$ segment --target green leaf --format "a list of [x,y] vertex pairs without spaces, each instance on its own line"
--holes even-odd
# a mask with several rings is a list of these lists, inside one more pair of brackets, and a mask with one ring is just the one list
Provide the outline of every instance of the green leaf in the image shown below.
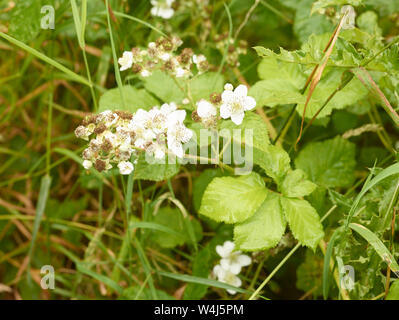
[[237,177],[228,177],[214,178],[211,183],[207,187],[203,196],[199,213],[219,222],[232,223],[242,222],[252,216],[262,203],[266,197],[267,191],[265,184],[261,177],[257,173],[252,173],[248,175]]
[[318,297],[320,294],[321,296],[322,282],[323,259],[314,253],[310,250],[306,250],[306,254],[305,261],[299,265],[296,271],[297,278],[296,283],[296,287],[304,292],[308,292],[312,291],[313,297]]
[[288,154],[285,150],[280,147],[270,144],[263,150],[258,149],[254,149],[253,155],[253,159],[254,163],[258,165],[265,170],[266,174],[274,179],[277,184],[280,184],[287,173],[291,169],[290,162],[290,158]]
[[291,230],[294,236],[301,244],[309,247],[315,250],[318,243],[324,236],[323,228],[321,224],[319,216],[316,211],[306,200],[294,199],[286,198],[282,197],[281,202],[285,216],[289,224]]
[[196,211],[198,211],[201,205],[201,201],[206,188],[211,181],[216,177],[219,177],[227,175],[228,175],[225,170],[224,173],[222,170],[218,169],[205,169],[198,177],[194,179],[193,186],[193,204]]
[[391,285],[387,296],[386,299],[387,300],[399,300],[399,280],[395,280]]
[[43,16],[41,14],[41,8],[44,3],[42,0],[26,0],[24,1],[19,1],[15,2],[15,7],[10,11],[11,16],[9,28],[9,35],[23,42],[33,41],[40,32],[40,23]]
[[118,294],[122,294],[123,292],[123,288],[118,284],[110,278],[104,275],[94,272],[87,268],[83,265],[83,262],[81,262],[77,264],[77,270],[80,272],[85,274],[106,285],[110,288],[117,292]]
[[301,197],[306,196],[310,194],[314,191],[317,186],[309,180],[306,180],[306,174],[300,169],[295,169],[297,170],[290,171],[285,178],[281,186],[281,190],[284,196],[289,197]]
[[[313,93],[309,103],[307,107],[305,116],[308,118],[312,118],[319,110],[327,100],[332,93],[337,89],[341,82],[342,77],[345,71],[334,68],[329,70],[326,68],[321,79]],[[325,107],[321,111],[316,118],[322,118],[328,115],[330,115],[333,109],[342,109],[348,106],[350,106],[360,101],[367,96],[368,92],[364,86],[357,78],[353,78],[342,90],[338,91]],[[297,107],[297,111],[301,116],[303,114],[305,103],[299,103]],[[304,96],[307,96],[308,92],[305,92]]]
[[289,81],[281,79],[277,79],[275,80],[264,80],[258,81],[255,85],[250,88],[249,95],[251,96],[256,100],[258,106],[265,106],[273,107],[280,104],[287,104],[304,103],[307,99],[302,95],[301,95],[298,89],[292,85]]
[[262,80],[256,83],[249,91],[249,95],[253,96],[256,99],[258,106],[267,105],[272,107],[278,104],[287,104],[303,102],[305,98],[299,93],[306,81],[306,78],[300,65],[288,62],[281,61],[277,59],[278,55],[274,54],[271,50],[267,49],[259,50],[256,50],[264,56],[264,57],[258,67],[258,72],[259,76]]
[[144,180],[157,181],[161,181],[166,180],[172,177],[178,173],[180,168],[180,164],[176,162],[176,163],[169,164],[168,158],[162,159],[162,163],[156,163],[155,159],[154,159],[148,155],[146,156],[150,157],[150,161],[146,161],[146,157],[144,153],[138,158],[138,162],[135,166],[135,179]]
[[362,4],[363,2],[363,0],[319,0],[315,2],[312,7],[312,14],[323,8],[325,8],[331,6],[340,6],[347,5],[358,6]]
[[[163,102],[168,103],[173,102],[177,103],[181,103],[185,97],[183,89],[185,84],[183,82],[176,79],[176,81],[170,76],[164,72],[158,70],[158,71],[153,72],[151,76],[143,78],[145,88],[159,98]],[[179,85],[176,83],[178,81]]]
[[[190,237],[184,220],[189,218],[184,218],[181,212],[177,209],[167,207],[163,207],[158,211],[153,220],[156,226],[158,224],[157,230],[152,233],[151,238],[154,241],[163,248],[173,248],[182,245],[186,242],[190,242]],[[202,234],[202,228],[200,224],[197,220],[192,220],[194,231],[194,235],[197,241],[201,240]],[[140,223],[136,223],[133,225],[140,225]]]
[[355,145],[352,143],[338,136],[335,138],[320,142],[310,143],[300,152],[295,162],[296,168],[302,169],[307,174],[311,181],[326,187],[345,187],[351,185],[354,180],[354,170],[356,165],[355,156]]
[[311,10],[314,0],[299,0],[294,22],[294,31],[298,38],[301,43],[305,42],[311,34],[322,34],[326,32],[332,32],[334,27],[332,23],[328,20],[326,16],[318,14],[311,15]]
[[359,224],[355,223],[350,223],[349,226],[350,228],[360,234],[376,251],[383,261],[384,260],[388,264],[393,272],[399,272],[399,266],[394,258],[390,252],[379,238],[371,231],[365,227]]
[[110,89],[106,92],[100,97],[99,108],[99,112],[106,110],[124,110],[133,113],[137,111],[140,108],[147,110],[154,106],[159,105],[158,101],[144,89],[137,89],[131,86],[127,85],[122,87],[123,95],[126,108],[122,102],[119,88]]
[[234,232],[234,241],[241,250],[250,251],[258,251],[267,249],[276,246],[279,242],[284,233],[286,226],[286,222],[283,215],[279,197],[277,194],[269,192],[265,200],[252,217],[239,224],[235,225]]
[[212,72],[208,72],[193,78],[189,83],[190,87],[191,96],[194,102],[201,100],[199,99],[204,99],[209,100],[211,94],[215,92],[219,93],[223,91],[224,81],[223,76],[217,73]]
[[[208,278],[208,277],[213,266],[212,260],[212,255],[211,250],[209,246],[208,246],[198,252],[194,259],[193,264],[193,276],[204,278]],[[194,283],[189,283],[184,291],[184,300],[200,300],[205,296],[207,292],[208,286],[200,284]]]
[[[265,123],[259,115],[255,113],[251,112],[247,112],[241,124],[237,125],[230,120],[224,121],[221,123],[220,130],[220,135],[226,137],[232,137],[233,140],[238,143],[244,144],[244,143],[248,146],[256,148],[263,150],[269,145],[269,139],[267,127]],[[252,141],[245,141],[245,130],[252,130]],[[240,130],[241,133],[240,136],[234,135],[234,130]]]

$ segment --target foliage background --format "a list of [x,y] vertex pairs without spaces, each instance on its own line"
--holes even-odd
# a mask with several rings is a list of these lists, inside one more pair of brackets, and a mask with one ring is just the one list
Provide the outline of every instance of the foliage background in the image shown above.
[[[87,23],[82,47],[79,42],[69,1],[24,0],[14,2],[0,0],[0,31],[27,45],[24,49],[2,37],[0,44],[0,297],[4,299],[154,299],[230,299],[249,298],[249,292],[230,297],[223,289],[192,283],[180,275],[192,275],[206,280],[217,259],[214,246],[233,237],[233,227],[198,216],[202,195],[210,180],[228,174],[212,165],[186,166],[170,178],[156,182],[145,180],[135,180],[131,197],[125,194],[128,181],[113,171],[103,175],[86,173],[80,165],[80,155],[83,145],[72,133],[84,115],[108,104],[118,102],[109,90],[118,86],[112,51],[119,55],[134,46],[143,46],[159,37],[157,30],[182,37],[184,45],[206,55],[213,65],[220,66],[223,56],[212,40],[215,35],[229,31],[229,14],[233,34],[237,31],[254,2],[249,0],[229,1],[210,1],[210,20],[205,22],[197,6],[184,10],[167,22],[150,16],[150,2],[145,0],[109,0],[114,44],[111,43],[105,3],[100,0],[87,0]],[[303,169],[318,187],[307,199],[322,217],[334,204],[336,208],[323,223],[325,238],[315,251],[302,247],[286,261],[265,287],[261,295],[273,299],[314,299],[323,297],[323,270],[326,246],[332,234],[346,218],[353,199],[361,189],[372,167],[376,167],[375,173],[397,161],[399,131],[377,98],[364,88],[362,99],[344,106],[317,120],[303,136],[298,148],[294,148],[301,122],[301,113],[294,113],[287,130],[279,141],[290,155],[293,167]],[[259,65],[262,59],[252,47],[264,47],[278,53],[280,47],[290,51],[296,50],[309,41],[311,34],[331,36],[335,25],[326,15],[310,15],[314,0],[261,0],[238,36],[248,42],[248,54],[240,56],[240,68],[223,68],[222,73],[225,82],[240,83],[243,79],[251,86],[272,74],[268,68],[263,75]],[[356,266],[357,284],[349,299],[384,299],[387,280],[387,266],[369,243],[355,233],[341,235],[345,241],[339,241],[334,251],[344,262]],[[358,17],[358,29],[371,37],[362,43],[351,41],[365,58],[399,35],[399,2],[395,0],[365,0],[357,9]],[[398,236],[390,236],[390,223],[380,226],[393,198],[396,202],[398,174],[376,186],[362,199],[361,208],[354,221],[364,225],[374,232],[394,254]],[[289,231],[277,247],[253,254],[254,263],[243,273],[244,288],[253,292],[296,244]],[[381,57],[380,63],[391,72],[389,77],[378,76],[380,88],[398,111],[398,88],[399,60],[397,45]],[[276,132],[280,132],[290,115],[291,106],[284,103],[258,103]],[[56,9],[55,30],[41,30],[39,22],[41,5],[52,4]],[[52,264],[56,271],[56,290],[41,290],[40,285],[40,266]],[[196,241],[193,245],[176,201],[187,210],[194,228]],[[136,223],[152,221],[165,226],[183,236],[143,227]],[[381,129],[343,137],[349,131],[373,123]],[[123,82],[141,90],[144,84],[134,76],[123,76]],[[332,280],[328,297],[334,299],[343,297]],[[87,66],[93,83],[93,93],[76,75],[88,79]],[[52,59],[50,63],[31,55],[33,48]],[[167,197],[154,221],[152,214],[165,193]],[[54,67],[54,60],[74,73],[65,73]],[[343,42],[335,62],[339,63],[342,52],[350,52]],[[326,84],[338,84],[335,79],[324,79]],[[311,43],[311,50],[318,46]]]

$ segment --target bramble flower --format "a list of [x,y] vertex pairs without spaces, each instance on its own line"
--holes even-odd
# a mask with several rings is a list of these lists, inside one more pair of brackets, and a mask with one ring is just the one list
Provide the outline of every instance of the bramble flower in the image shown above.
[[197,104],[197,113],[200,118],[204,119],[208,119],[217,115],[217,110],[215,106],[209,102],[203,99],[201,99]]
[[118,63],[121,65],[120,70],[121,71],[127,70],[128,69],[132,67],[133,63],[133,53],[130,51],[125,51],[122,57],[118,59]]
[[90,169],[93,165],[91,161],[87,160],[84,160],[83,162],[83,166],[86,170]]
[[239,274],[242,267],[247,266],[251,264],[251,259],[248,255],[241,254],[241,251],[234,251],[235,245],[232,241],[226,241],[222,246],[220,245],[216,246],[216,251],[222,259],[221,258],[220,264],[223,269],[228,270],[234,274]]
[[168,147],[174,154],[180,158],[182,158],[184,154],[182,144],[187,142],[192,138],[193,132],[184,125],[183,122],[186,116],[186,110],[177,110],[170,113],[167,118],[167,133]]
[[342,27],[342,29],[351,29],[355,28],[355,21],[356,13],[354,8],[350,5],[346,5],[341,8],[341,13],[342,15],[346,14],[346,18],[344,20]]
[[135,114],[123,111],[114,111],[106,110],[96,115],[92,115],[85,118],[75,131],[76,137],[88,140],[90,135],[93,134],[88,146],[82,153],[84,168],[89,169],[93,166],[100,172],[112,168],[112,163],[116,163],[121,174],[129,174],[134,170],[134,166],[131,161],[133,155],[133,162],[137,160],[140,150],[153,154],[155,158],[160,159],[164,158],[167,151],[166,144],[168,145],[169,150],[175,153],[178,157],[183,157],[183,148],[182,144],[189,141],[194,133],[183,125],[186,115],[186,111],[182,110],[177,110],[176,104],[172,102],[168,104],[166,103],[160,107],[156,106],[148,111],[142,109],[138,109]]
[[174,9],[172,8],[172,4],[173,4],[175,0],[151,0],[151,3],[153,7],[151,10],[151,15],[160,17],[164,19],[170,19],[174,14]]
[[127,161],[123,161],[119,163],[118,166],[119,169],[121,174],[124,175],[128,175],[133,171],[134,167],[132,163]]
[[[220,265],[216,265],[213,270],[213,273],[216,277],[218,281],[237,287],[239,287],[243,284],[240,278],[230,271],[225,269]],[[236,294],[236,290],[228,289],[227,292],[232,295]]]
[[254,98],[246,95],[248,91],[246,85],[239,85],[234,91],[232,90],[233,86],[230,84],[225,84],[225,90],[221,96],[222,100],[222,104],[220,108],[220,114],[223,119],[227,119],[230,118],[235,124],[240,125],[243,120],[245,111],[252,110],[256,106],[256,102]]

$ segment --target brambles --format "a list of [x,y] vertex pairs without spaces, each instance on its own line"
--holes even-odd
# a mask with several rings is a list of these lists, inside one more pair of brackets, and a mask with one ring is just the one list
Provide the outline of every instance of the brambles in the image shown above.
[[[399,133],[399,47],[398,0],[348,0],[208,1],[198,0],[54,1],[54,17],[40,15],[41,1],[0,2],[0,299],[264,299],[398,299],[398,224],[399,178],[398,155]],[[42,267],[55,273],[54,290],[42,285]],[[39,29],[41,18],[54,22],[54,28]]]

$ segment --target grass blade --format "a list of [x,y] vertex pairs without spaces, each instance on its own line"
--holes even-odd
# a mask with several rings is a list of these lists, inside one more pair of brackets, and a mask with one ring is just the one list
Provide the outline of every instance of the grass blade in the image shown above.
[[[34,248],[35,243],[40,225],[45,209],[48,197],[51,184],[51,178],[49,175],[45,175],[41,180],[41,183],[39,193],[38,201],[36,209],[36,213],[34,223],[31,242],[28,254],[29,267],[28,271],[30,268],[31,259]],[[30,276],[30,272],[28,272],[28,277]]]
[[389,266],[393,272],[398,273],[399,271],[399,266],[394,258],[390,252],[380,239],[371,231],[365,227],[359,224],[355,223],[350,223],[349,226],[350,228],[358,233],[375,249],[378,254]]
[[66,74],[70,76],[73,81],[79,82],[86,85],[90,87],[91,85],[89,81],[85,78],[77,74],[56,61],[50,58],[42,53],[20,41],[0,31],[0,37],[1,37],[13,44],[33,55],[39,59],[51,65]]

